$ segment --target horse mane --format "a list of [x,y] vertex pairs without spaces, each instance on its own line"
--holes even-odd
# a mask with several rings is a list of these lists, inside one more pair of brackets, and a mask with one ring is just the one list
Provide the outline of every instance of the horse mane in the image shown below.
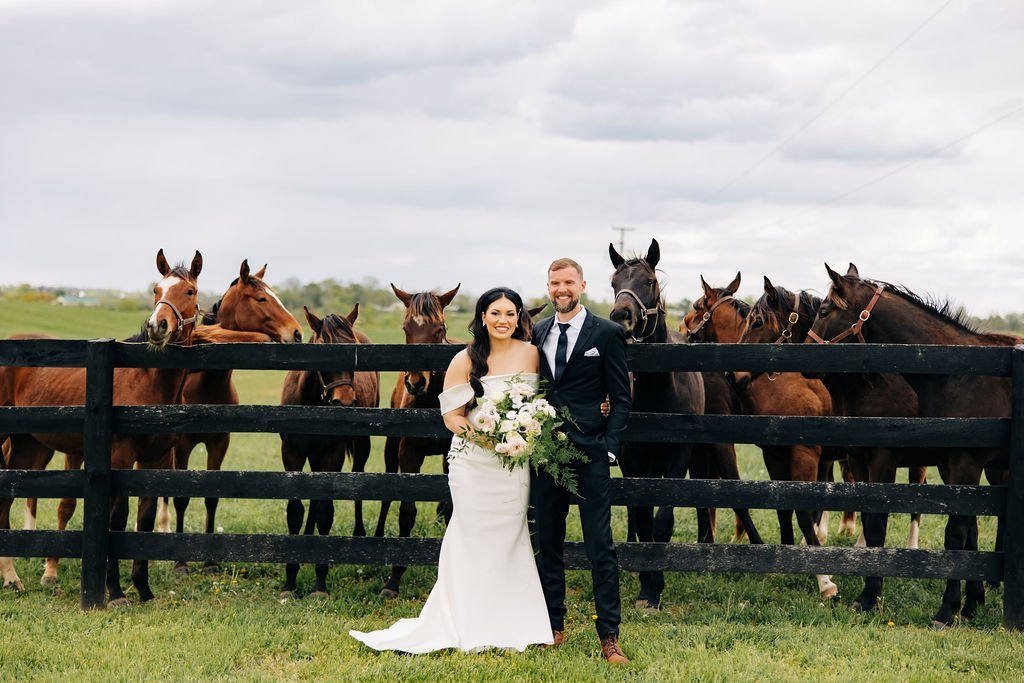
[[184,263],[179,263],[175,265],[165,277],[169,277],[174,276],[189,282],[196,282],[192,275],[189,267],[187,267]]
[[663,283],[658,273],[664,275],[664,271],[653,267],[642,257],[636,256],[625,260],[613,271],[613,276],[621,269],[625,267],[634,267],[638,266],[643,267],[652,273],[657,281],[659,293],[660,294],[658,304],[664,307],[665,298],[664,293],[668,283]]
[[339,341],[354,343],[358,341],[356,333],[352,325],[347,318],[332,313],[328,315],[323,319],[321,332],[319,338],[322,342],[332,343]]
[[438,321],[444,319],[443,310],[436,291],[425,292],[417,293],[413,295],[408,308],[408,316],[422,316],[430,320]]
[[966,310],[961,306],[956,306],[948,299],[941,300],[930,297],[923,297],[904,286],[878,280],[861,280],[867,285],[876,287],[881,284],[885,290],[897,295],[915,306],[935,315],[947,322],[968,333],[988,337],[1007,336],[1005,335],[991,335],[980,332],[975,325],[970,322]]

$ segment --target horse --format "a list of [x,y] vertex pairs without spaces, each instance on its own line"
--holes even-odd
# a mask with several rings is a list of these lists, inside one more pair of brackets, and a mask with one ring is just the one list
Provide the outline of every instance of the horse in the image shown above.
[[[293,371],[286,374],[281,399],[281,405],[333,406],[375,408],[379,405],[379,373],[375,371]],[[308,459],[311,472],[341,472],[346,455],[352,458],[352,472],[363,472],[370,455],[370,436],[284,434],[280,435],[283,467],[288,472],[301,472]],[[304,306],[305,317],[313,333],[311,344],[367,344],[372,342],[364,333],[353,329],[359,312],[358,302],[346,317],[330,314],[321,319]],[[329,535],[334,521],[334,500],[311,500],[305,528],[305,534],[312,534],[315,527],[321,535]],[[292,499],[287,502],[287,526],[290,534],[298,534],[302,526],[304,511],[302,500]],[[281,601],[294,597],[299,563],[287,563],[285,581],[280,594]],[[313,597],[328,597],[326,581],[329,565],[316,564]],[[356,499],[354,536],[365,536],[361,501]]]
[[[460,285],[442,294],[433,292],[407,293],[391,283],[395,296],[406,306],[403,327],[407,344],[448,344],[457,343],[448,340],[444,311],[458,293]],[[385,444],[384,456],[385,472],[420,473],[425,456],[435,454],[446,455],[450,449],[452,436],[436,438],[387,436]],[[391,397],[391,408],[440,410],[439,395],[443,388],[445,371],[408,370],[400,373]],[[416,501],[402,501],[399,510],[399,533],[402,538],[410,536],[417,514]],[[390,576],[379,594],[382,599],[395,599],[399,593],[401,578],[407,568],[393,565]],[[391,501],[382,501],[375,536],[382,537]],[[438,511],[449,522],[451,515],[451,500],[438,503]],[[446,475],[449,463],[443,459],[443,468]]]
[[[302,342],[302,333],[298,322],[264,280],[266,265],[253,274],[246,259],[240,264],[239,277],[233,280],[223,296],[202,319],[202,324],[196,330],[194,344],[248,342]],[[185,384],[184,404],[237,405],[239,400],[232,380],[233,370],[190,371]],[[207,453],[207,470],[220,470],[230,443],[230,433],[214,433],[194,434],[182,433],[177,436],[174,454],[174,469],[187,470],[192,450],[201,443],[205,445]],[[176,532],[183,533],[186,511],[190,501],[189,497],[175,497]],[[205,533],[215,533],[215,519],[219,498],[206,498]],[[220,571],[219,563],[207,561],[202,568],[209,573]],[[177,561],[174,568],[176,573],[188,574],[188,564],[183,561]],[[167,521],[165,513],[160,522],[161,529],[167,530]]]
[[[161,248],[155,262],[162,279],[154,287],[154,307],[141,333],[127,341],[146,342],[151,349],[162,349],[171,344],[191,346],[198,309],[198,279],[202,266],[202,256],[197,250],[189,268],[169,265]],[[0,391],[3,405],[24,406],[85,405],[86,368],[19,367],[0,370]],[[115,368],[114,373],[113,401],[115,405],[181,404],[187,369]],[[13,434],[9,435],[7,469],[38,469],[38,464],[48,462],[54,451],[65,452],[71,462],[81,462],[84,457],[83,434]],[[139,435],[113,434],[110,466],[117,469],[169,469],[172,465],[173,434]],[[110,606],[126,606],[128,602],[121,588],[119,562],[111,559],[108,563],[106,583]],[[148,579],[148,560],[134,560],[131,579],[143,603],[153,598]],[[110,512],[110,530],[121,531],[126,528],[128,513],[127,497],[111,497]],[[153,531],[155,516],[155,496],[139,499],[137,523],[139,531]],[[0,558],[5,586],[12,585],[19,592],[25,590],[9,558]],[[11,498],[0,499],[0,529],[10,529]],[[42,335],[14,335],[16,339],[48,338]]]
[[[731,443],[702,444],[693,444],[690,470],[692,478],[722,478],[740,480],[735,445]],[[736,415],[742,413],[740,394],[724,372],[702,372],[705,389],[705,415]],[[699,299],[679,324],[679,332],[685,334],[688,343],[712,343],[718,340],[713,337],[715,327],[705,327],[711,314],[702,307],[703,299]],[[752,522],[747,511],[744,516],[736,515],[733,542],[739,542],[747,537],[752,544],[764,543]],[[714,542],[716,530],[716,510],[710,509],[707,516],[698,514],[698,542]],[[713,306],[720,305],[731,299],[739,287],[741,276],[739,272],[729,286],[721,290]]]
[[[808,333],[808,343],[848,343],[923,344],[1012,347],[1024,341],[1018,337],[980,332],[967,322],[965,312],[953,312],[948,302],[940,303],[923,299],[908,289],[877,281],[862,279],[854,267],[844,276],[825,265],[831,286]],[[903,376],[918,397],[919,415],[923,417],[1009,417],[1011,412],[1011,379],[1007,377],[959,376],[908,373]],[[953,447],[934,450],[934,457],[942,480],[949,485],[978,485],[983,469],[992,483],[1005,481],[1009,464],[1009,448],[983,448]],[[967,580],[962,594],[960,580],[949,579],[946,584],[941,603],[931,621],[934,628],[943,628],[952,623],[957,611],[965,619],[972,619],[986,598],[983,581]],[[947,520],[944,548],[948,550],[978,550],[978,529],[976,516],[952,515]],[[997,547],[1005,521],[1001,516]]]
[[[820,377],[833,397],[833,414],[854,417],[911,417],[919,415],[918,396],[902,376],[892,373],[864,375],[831,372]],[[754,343],[803,343],[821,304],[821,299],[805,291],[797,293],[775,285],[764,276],[764,293],[753,307],[740,341]],[[909,483],[925,484],[929,450],[917,448],[866,447],[844,446],[848,466],[854,481],[894,483],[898,467],[909,467]],[[857,544],[869,547],[884,547],[888,513],[862,513],[863,532]],[[882,577],[866,577],[864,590],[855,602],[859,611],[868,611],[874,608],[881,593]],[[918,548],[921,514],[912,513],[907,548]],[[850,264],[850,274],[856,275],[856,267]]]
[[[754,415],[797,415],[816,416],[832,414],[831,396],[820,381],[806,379],[797,372],[758,376],[740,395],[742,413]],[[720,343],[738,343],[750,309],[749,305],[733,296],[739,283],[738,276],[728,288],[714,289],[701,278],[704,294],[694,304],[693,314],[683,321],[701,319],[701,329],[707,339]],[[801,444],[789,445],[758,445],[761,451],[771,480],[819,481],[824,464],[821,446]],[[821,544],[813,515],[808,511],[796,511],[796,518],[805,542],[813,547]],[[783,544],[793,545],[795,541],[791,510],[777,510],[780,527],[780,539]],[[828,600],[838,594],[838,588],[828,575],[817,575],[819,595]]]
[[[609,244],[609,254],[614,271],[610,280],[616,297],[609,318],[622,327],[631,343],[663,344],[668,343],[683,344],[686,339],[667,328],[664,303],[656,269],[660,259],[660,246],[653,238],[645,257],[627,259],[619,254],[613,244]],[[645,412],[700,415],[704,414],[705,402],[703,378],[699,372],[633,372],[632,377],[632,409]],[[622,446],[619,460],[623,477],[684,478],[689,467],[692,443],[646,443],[627,441]],[[652,506],[628,506],[629,526],[638,541],[666,543],[671,539],[674,525],[674,507],[661,506],[655,517]],[[641,571],[639,575],[640,589],[635,605],[646,610],[660,610],[665,574],[661,571]]]

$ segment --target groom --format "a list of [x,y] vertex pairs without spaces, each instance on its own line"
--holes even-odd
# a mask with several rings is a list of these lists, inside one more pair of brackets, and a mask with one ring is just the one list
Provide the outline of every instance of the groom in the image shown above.
[[[586,286],[580,264],[564,257],[553,262],[548,268],[548,293],[557,314],[539,322],[533,330],[532,341],[540,349],[542,378],[548,382],[547,397],[555,407],[567,407],[576,424],[565,426],[572,441],[587,457],[587,462],[574,464],[580,496],[579,509],[586,552],[590,562],[597,617],[596,625],[605,659],[616,664],[629,663],[618,643],[620,613],[618,566],[610,525],[609,466],[620,451],[620,441],[631,405],[624,329],[587,311],[579,302]],[[555,646],[564,640],[565,578],[563,551],[570,494],[548,475],[534,472],[531,484],[531,505],[534,513],[538,568],[552,627]],[[611,407],[607,419],[602,415],[600,405],[607,395]]]

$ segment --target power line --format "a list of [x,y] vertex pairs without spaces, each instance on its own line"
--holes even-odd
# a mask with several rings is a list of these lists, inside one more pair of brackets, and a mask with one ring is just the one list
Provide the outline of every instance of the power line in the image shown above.
[[625,232],[629,231],[633,231],[636,229],[634,227],[630,227],[612,226],[612,231],[619,231],[619,248],[618,250],[620,254],[624,252],[624,240]]
[[813,116],[751,165],[721,186],[710,195],[708,199],[713,199],[755,170],[823,116],[855,88],[893,56],[899,49],[907,43],[922,30],[944,10],[954,0],[948,0],[943,4],[864,73],[854,81]]
[[[922,161],[936,156],[949,149],[958,145],[989,128],[1024,111],[1024,104],[1020,104],[1008,112],[990,121],[968,133],[952,141],[941,146],[922,156],[915,158],[877,176],[849,190],[834,196],[820,203],[826,205],[831,204],[857,193]],[[813,209],[807,208],[784,219],[778,220],[768,225],[774,226],[796,218]]]

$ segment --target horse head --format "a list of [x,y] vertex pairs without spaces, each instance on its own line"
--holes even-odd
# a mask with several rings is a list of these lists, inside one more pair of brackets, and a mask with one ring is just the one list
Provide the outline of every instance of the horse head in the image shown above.
[[194,331],[198,309],[198,277],[201,271],[203,262],[201,254],[197,250],[188,269],[182,263],[171,268],[161,248],[157,253],[156,264],[161,277],[154,287],[154,309],[144,325],[148,342],[152,347],[163,348],[172,343],[189,344]]
[[826,296],[822,301],[812,325],[807,334],[809,342],[822,343],[835,343],[845,341],[867,341],[863,330],[882,294],[886,288],[884,284],[861,279],[856,267],[851,263],[845,276],[830,268],[826,262],[825,267],[832,283]]
[[263,281],[266,265],[256,272],[251,274],[247,260],[243,260],[240,267],[239,277],[233,281],[216,307],[217,321],[224,329],[240,331],[261,332],[278,342],[302,342],[302,333],[299,323],[287,309],[273,289]]
[[[444,308],[451,303],[458,291],[461,283],[451,290],[442,294],[432,292],[408,293],[398,288],[392,282],[391,286],[396,296],[407,307],[403,324],[407,344],[441,344],[448,343],[444,313]],[[430,387],[432,377],[435,373],[419,370],[409,370],[404,373],[405,388],[413,397],[425,394]]]
[[812,295],[805,291],[792,292],[783,287],[774,285],[768,277],[764,275],[764,293],[752,307],[739,340],[742,343],[802,343],[815,318],[821,299]]
[[684,332],[690,342],[735,342],[738,338],[739,330],[749,309],[746,303],[734,297],[741,282],[741,273],[738,272],[730,284],[722,288],[713,288],[700,276],[703,293],[693,304],[691,310],[685,315],[680,327],[680,332]]
[[637,342],[652,338],[661,329],[660,337],[664,337],[665,327],[664,315],[665,309],[656,270],[657,265],[660,260],[660,248],[657,239],[653,239],[646,255],[641,258],[626,259],[617,252],[613,244],[609,244],[609,253],[612,265],[615,269],[611,281],[615,296],[614,303],[609,318],[621,326],[632,341]]
[[[313,332],[312,344],[348,344],[359,343],[353,326],[358,316],[358,302],[350,313],[344,317],[334,314],[330,314],[321,319],[304,306],[305,317]],[[319,383],[320,397],[323,402],[331,405],[351,407],[357,402],[357,395],[355,384],[355,374],[353,370],[332,372],[316,371],[315,375]]]

